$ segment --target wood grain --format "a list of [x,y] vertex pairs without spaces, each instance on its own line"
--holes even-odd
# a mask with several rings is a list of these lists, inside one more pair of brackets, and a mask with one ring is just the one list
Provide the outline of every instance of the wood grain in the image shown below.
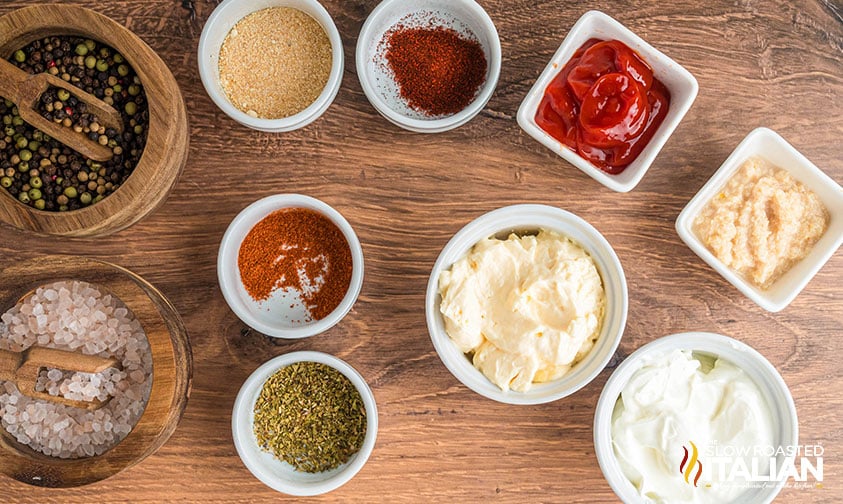
[[[170,66],[184,94],[190,123],[191,154],[180,181],[165,204],[149,218],[115,235],[94,240],[43,238],[6,228],[0,229],[0,253],[6,263],[57,250],[107,259],[135,270],[161,289],[184,317],[195,352],[194,389],[183,420],[168,443],[142,463],[102,483],[74,490],[37,490],[8,479],[0,480],[3,501],[22,502],[242,502],[291,500],[264,487],[242,465],[231,442],[230,413],[238,389],[248,375],[271,356],[308,348],[333,353],[356,367],[371,384],[380,410],[379,440],[367,465],[348,485],[313,501],[462,502],[616,502],[593,456],[593,409],[611,368],[570,398],[542,406],[518,407],[493,403],[464,388],[441,364],[426,333],[423,304],[428,275],[441,248],[460,227],[486,211],[513,203],[538,202],[566,208],[591,222],[614,246],[626,271],[630,294],[629,320],[615,363],[642,345],[664,335],[689,330],[721,332],[751,344],[777,367],[792,391],[799,412],[801,441],[825,446],[824,488],[784,489],[779,502],[838,502],[843,500],[843,374],[839,363],[843,342],[843,256],[838,252],[788,308],[777,314],[766,313],[743,296],[688,249],[673,231],[677,214],[748,132],[761,125],[773,128],[840,184],[843,177],[843,23],[833,2],[787,0],[571,2],[544,0],[481,0],[502,36],[503,62],[499,86],[485,110],[468,124],[451,132],[427,136],[401,131],[379,116],[364,97],[352,64],[357,34],[376,0],[325,0],[343,37],[347,64],[339,96],[324,116],[307,128],[288,134],[264,134],[242,128],[216,109],[203,90],[195,64],[200,29],[217,2],[196,0],[196,20],[175,0],[78,1],[115,19],[142,37]],[[576,19],[591,8],[608,12],[691,71],[701,84],[699,97],[639,186],[629,194],[611,193],[522,133],[514,119],[519,104]],[[362,293],[352,312],[330,332],[304,341],[278,341],[249,330],[228,309],[216,285],[216,250],[227,225],[240,210],[260,197],[285,192],[309,194],[334,206],[352,223],[363,245],[367,270]],[[36,1],[14,0],[2,3],[0,14]]]

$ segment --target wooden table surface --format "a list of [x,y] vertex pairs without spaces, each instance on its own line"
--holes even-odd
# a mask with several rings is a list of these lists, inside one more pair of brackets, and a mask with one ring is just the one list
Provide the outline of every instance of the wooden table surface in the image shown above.
[[[459,383],[441,363],[427,334],[423,300],[429,273],[443,245],[467,222],[489,210],[514,203],[544,203],[570,210],[592,223],[613,245],[625,269],[629,287],[629,320],[614,365],[641,345],[668,334],[695,329],[726,334],[753,345],[779,369],[791,390],[799,413],[801,442],[825,446],[823,488],[784,489],[780,502],[838,502],[843,500],[843,368],[840,364],[843,330],[843,254],[835,255],[791,305],[779,314],[767,313],[748,300],[679,241],[673,225],[678,213],[747,133],[760,125],[776,130],[840,184],[843,180],[843,17],[836,1],[721,0],[656,2],[481,0],[498,27],[504,59],[498,88],[484,111],[467,125],[445,134],[423,135],[402,131],[379,116],[364,96],[356,76],[353,54],[358,32],[377,0],[325,0],[345,42],[346,68],[338,98],[319,121],[287,135],[258,133],[237,125],[213,105],[198,79],[196,51],[201,29],[216,2],[197,0],[195,21],[179,0],[78,1],[127,25],[163,57],[180,83],[190,119],[191,149],[185,172],[164,206],[142,222],[116,235],[90,240],[46,238],[0,227],[2,263],[51,252],[88,255],[113,261],[140,273],[164,292],[183,316],[192,340],[195,369],[192,394],[180,427],[165,446],[140,464],[105,481],[78,489],[45,490],[0,477],[0,502],[120,502],[289,500],[264,486],[247,471],[234,451],[229,414],[239,387],[252,371],[269,358],[295,350],[319,350],[337,355],[357,368],[371,385],[378,403],[380,428],[371,460],[349,484],[315,501],[408,502],[442,501],[575,502],[617,501],[598,467],[592,440],[593,412],[610,368],[573,396],[541,406],[509,406],[484,399]],[[514,120],[519,104],[574,22],[589,8],[608,12],[697,76],[700,96],[638,187],[629,194],[612,193],[523,134]],[[215,265],[218,244],[231,218],[258,197],[289,192],[312,195],[336,207],[353,225],[364,247],[366,274],[361,296],[348,317],[327,333],[302,341],[274,340],[247,328],[228,308],[218,288]],[[38,1],[6,0],[0,6],[0,15]]]

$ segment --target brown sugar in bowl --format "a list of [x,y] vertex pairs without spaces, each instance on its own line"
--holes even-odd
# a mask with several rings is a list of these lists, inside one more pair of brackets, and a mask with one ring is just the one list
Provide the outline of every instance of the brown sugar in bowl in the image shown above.
[[6,190],[0,190],[0,221],[17,228],[43,234],[82,237],[106,235],[123,229],[141,220],[162,204],[175,184],[186,162],[189,143],[187,117],[183,98],[174,77],[160,57],[136,35],[112,19],[85,8],[67,5],[42,5],[19,9],[0,17],[0,57],[7,58],[16,50],[35,40],[46,36],[69,35],[94,39],[109,45],[119,51],[138,74],[146,91],[149,108],[149,126],[146,146],[134,171],[118,189],[98,203],[78,210],[63,212],[54,212],[38,210],[21,203]]
[[116,296],[130,309],[141,324],[149,342],[153,362],[152,386],[146,406],[141,416],[128,435],[116,445],[100,455],[75,459],[62,459],[44,455],[17,441],[4,428],[0,426],[0,473],[25,483],[45,487],[73,487],[100,481],[138,463],[161,447],[174,432],[187,404],[192,380],[192,360],[189,339],[182,321],[172,304],[154,287],[136,274],[119,266],[93,259],[68,256],[41,256],[0,270],[0,312],[4,312],[40,286],[62,280],[76,280],[93,284],[105,294]]

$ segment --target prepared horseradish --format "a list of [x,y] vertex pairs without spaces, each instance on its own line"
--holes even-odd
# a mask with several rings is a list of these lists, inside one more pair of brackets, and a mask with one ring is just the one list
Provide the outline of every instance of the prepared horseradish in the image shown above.
[[476,244],[469,253],[440,275],[439,290],[442,300],[440,307],[447,334],[462,352],[471,355],[474,366],[503,390],[527,391],[533,383],[554,380],[564,375],[591,350],[600,333],[605,311],[606,298],[602,281],[593,259],[582,247],[567,237],[542,229],[535,235],[511,235],[505,240],[487,238]]
[[270,7],[250,14],[238,21],[225,38],[219,53],[219,73],[220,83],[231,104],[251,116],[267,119],[277,119],[291,116],[302,111],[316,101],[328,82],[333,60],[331,43],[326,32],[317,21],[302,11],[287,7]]
[[300,471],[311,473],[321,472],[333,469],[345,463],[360,450],[366,435],[367,423],[365,406],[361,396],[352,382],[339,371],[325,364],[306,361],[291,364],[280,369],[265,382],[254,406],[254,434],[259,446]]
[[828,211],[816,195],[784,170],[754,156],[745,162],[695,219],[693,229],[708,249],[724,264],[762,289],[766,289],[807,255],[828,228],[830,218]]
[[[623,389],[613,412],[611,429],[614,452],[623,473],[638,491],[642,502],[717,504],[735,501],[751,482],[737,474],[732,477],[733,466],[757,467],[760,474],[768,474],[770,465],[767,457],[753,464],[753,457],[776,447],[771,412],[757,384],[740,368],[728,361],[708,355],[698,355],[688,350],[675,350],[646,358]],[[723,454],[736,455],[724,477],[712,458]]]

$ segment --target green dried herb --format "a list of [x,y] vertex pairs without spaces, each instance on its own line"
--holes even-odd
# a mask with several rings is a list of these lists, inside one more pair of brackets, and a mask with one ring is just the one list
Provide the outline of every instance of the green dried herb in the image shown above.
[[290,464],[300,471],[315,473],[333,469],[348,461],[362,446],[366,433],[366,411],[360,394],[348,378],[330,366],[314,362],[302,362],[289,365],[279,370],[264,383],[259,397],[254,406],[254,431],[258,444],[277,458]]

